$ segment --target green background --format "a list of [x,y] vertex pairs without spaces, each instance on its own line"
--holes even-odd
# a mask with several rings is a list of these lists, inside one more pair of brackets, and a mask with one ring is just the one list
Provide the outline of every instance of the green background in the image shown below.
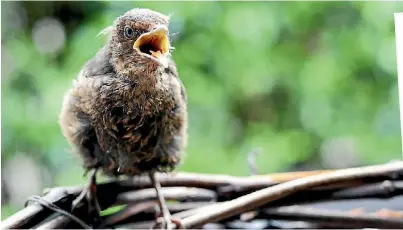
[[[80,161],[71,153],[57,123],[63,95],[70,86],[83,64],[103,46],[105,38],[95,36],[118,16],[135,7],[144,7],[172,15],[171,27],[172,43],[176,49],[173,54],[181,78],[187,89],[189,101],[189,143],[184,164],[180,167],[180,171],[237,175],[250,175],[246,157],[251,150],[259,149],[260,153],[256,158],[259,174],[295,170],[349,167],[387,162],[394,159],[401,159],[401,141],[393,12],[403,12],[403,3],[397,2],[145,2],[2,2],[2,214],[4,218],[21,208],[28,195],[40,194],[43,188],[61,185],[71,185],[85,182]],[[57,51],[46,53],[38,46],[38,42],[46,47],[58,33],[52,31],[40,41],[33,39],[38,23],[48,16],[58,21],[65,35]]]

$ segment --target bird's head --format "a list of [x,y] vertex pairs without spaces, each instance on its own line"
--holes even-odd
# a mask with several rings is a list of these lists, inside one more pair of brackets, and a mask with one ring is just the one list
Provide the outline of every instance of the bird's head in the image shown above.
[[116,19],[113,25],[110,29],[110,34],[109,47],[112,57],[112,63],[118,71],[129,71],[134,68],[141,69],[145,67],[150,71],[150,68],[154,69],[159,66],[168,67],[170,56],[170,52],[172,48],[170,45],[168,28],[169,22],[169,17],[154,11],[146,9],[132,9]]

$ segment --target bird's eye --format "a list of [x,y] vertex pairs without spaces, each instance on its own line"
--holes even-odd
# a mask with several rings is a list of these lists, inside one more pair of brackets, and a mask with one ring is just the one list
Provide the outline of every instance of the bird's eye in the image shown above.
[[124,33],[127,38],[132,38],[134,36],[134,32],[132,28],[127,26],[128,27],[125,27]]

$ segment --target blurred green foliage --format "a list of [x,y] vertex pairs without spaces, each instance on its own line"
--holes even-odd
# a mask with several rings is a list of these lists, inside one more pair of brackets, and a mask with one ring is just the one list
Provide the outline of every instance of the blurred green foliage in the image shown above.
[[[393,13],[403,11],[403,3],[396,2],[155,2],[59,2],[23,3],[26,13],[26,23],[21,29],[9,28],[7,18],[2,18],[2,61],[5,54],[13,63],[2,67],[13,71],[2,70],[2,166],[19,151],[37,159],[39,165],[52,172],[50,186],[75,184],[85,182],[79,160],[69,153],[69,147],[59,131],[58,117],[64,92],[68,89],[83,64],[103,46],[105,38],[95,36],[119,15],[134,7],[146,7],[167,14],[172,14],[171,29],[173,44],[176,48],[173,54],[180,75],[187,89],[189,101],[189,144],[185,161],[180,170],[197,172],[248,175],[247,153],[257,147],[263,151],[257,157],[257,163],[261,173],[284,171],[301,162],[320,162],[320,153],[322,144],[334,138],[345,137],[353,139],[357,147],[357,152],[361,164],[371,164],[384,162],[401,157],[401,141]],[[65,23],[66,41],[62,50],[55,54],[44,54],[39,52],[32,39],[32,29],[36,20],[51,15]],[[2,2],[2,15],[13,10],[13,3]],[[12,213],[15,209],[6,205],[5,212]]]

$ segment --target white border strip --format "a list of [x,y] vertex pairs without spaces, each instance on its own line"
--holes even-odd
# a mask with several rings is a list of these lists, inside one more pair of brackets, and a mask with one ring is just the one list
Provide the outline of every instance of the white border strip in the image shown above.
[[402,144],[402,158],[403,156],[403,104],[402,106],[403,100],[403,13],[396,13],[394,15],[395,23],[395,27],[396,49],[396,55],[397,63],[398,79],[399,97],[400,113],[401,132]]

